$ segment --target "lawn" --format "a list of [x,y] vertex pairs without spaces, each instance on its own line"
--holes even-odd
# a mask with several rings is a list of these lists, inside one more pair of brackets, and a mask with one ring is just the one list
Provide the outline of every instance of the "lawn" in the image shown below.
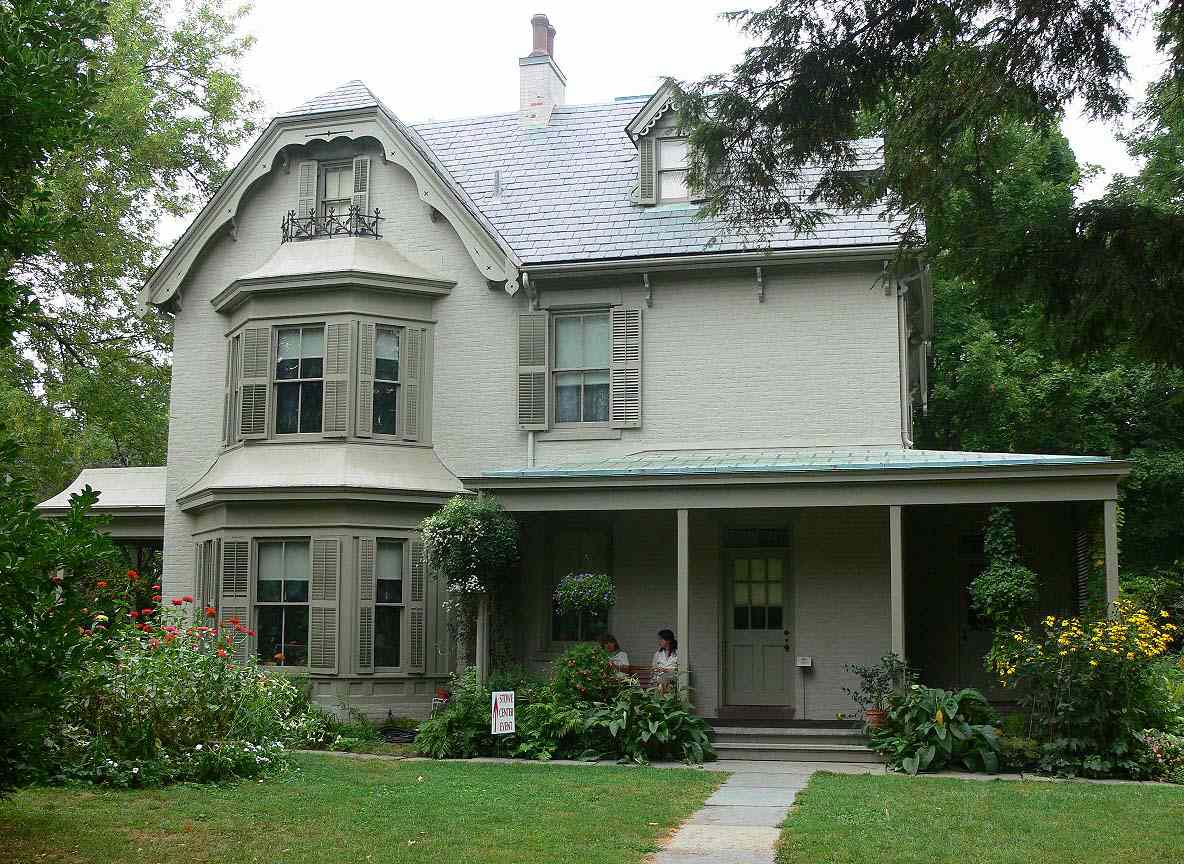
[[818,773],[798,797],[797,806],[784,825],[778,864],[820,864],[828,862],[1003,864],[1179,861],[1184,844],[1184,788],[1149,786],[1003,781],[973,781],[893,776],[843,776]]
[[110,862],[282,862],[286,864],[364,862],[483,862],[570,862],[579,864],[640,862],[672,828],[698,808],[723,779],[721,774],[690,770],[404,761],[310,754],[297,756],[297,771],[281,779],[217,787],[186,785],[158,790],[30,789],[0,803],[0,862],[103,864]]

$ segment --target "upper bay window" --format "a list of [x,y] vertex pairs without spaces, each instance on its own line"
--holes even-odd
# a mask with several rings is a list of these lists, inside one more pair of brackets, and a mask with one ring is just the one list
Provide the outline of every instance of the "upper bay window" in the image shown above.
[[372,416],[372,429],[375,434],[395,435],[398,431],[399,364],[400,356],[400,328],[378,325],[375,329],[375,345]]
[[609,367],[610,333],[608,312],[557,316],[555,320],[554,375],[556,423],[607,423],[609,419]]
[[685,202],[690,199],[687,184],[687,139],[683,137],[659,138],[657,144],[657,197],[659,203]]
[[275,369],[276,391],[275,434],[321,433],[323,420],[325,333],[323,326],[281,327],[277,330],[276,364]]

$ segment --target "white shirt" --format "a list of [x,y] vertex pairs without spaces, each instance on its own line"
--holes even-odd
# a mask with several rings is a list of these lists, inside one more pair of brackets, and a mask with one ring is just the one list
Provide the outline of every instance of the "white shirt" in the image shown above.
[[658,649],[653,656],[652,665],[653,669],[666,670],[672,670],[678,667],[677,653],[668,653],[663,649]]
[[620,649],[618,652],[610,657],[610,662],[615,668],[622,669],[629,666],[629,659],[627,653]]

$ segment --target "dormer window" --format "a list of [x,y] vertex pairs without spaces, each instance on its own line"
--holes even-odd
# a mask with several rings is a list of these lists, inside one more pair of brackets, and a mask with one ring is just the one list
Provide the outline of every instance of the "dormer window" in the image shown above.
[[354,192],[354,166],[352,162],[330,162],[320,164],[321,216],[327,215],[331,212],[343,216],[348,214]]
[[657,195],[659,203],[685,202],[689,200],[687,181],[687,139],[683,137],[658,138],[657,147]]

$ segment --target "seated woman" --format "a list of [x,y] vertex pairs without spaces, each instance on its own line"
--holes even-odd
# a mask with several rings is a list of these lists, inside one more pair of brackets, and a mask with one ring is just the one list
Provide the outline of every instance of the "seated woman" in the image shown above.
[[666,628],[658,632],[659,644],[658,650],[654,653],[652,661],[653,674],[652,679],[653,686],[662,691],[666,691],[676,679],[678,666],[677,643],[674,632]]
[[600,642],[601,647],[610,655],[610,664],[618,671],[624,671],[629,665],[629,659],[627,654],[621,648],[616,638],[612,634],[606,633],[601,637]]

